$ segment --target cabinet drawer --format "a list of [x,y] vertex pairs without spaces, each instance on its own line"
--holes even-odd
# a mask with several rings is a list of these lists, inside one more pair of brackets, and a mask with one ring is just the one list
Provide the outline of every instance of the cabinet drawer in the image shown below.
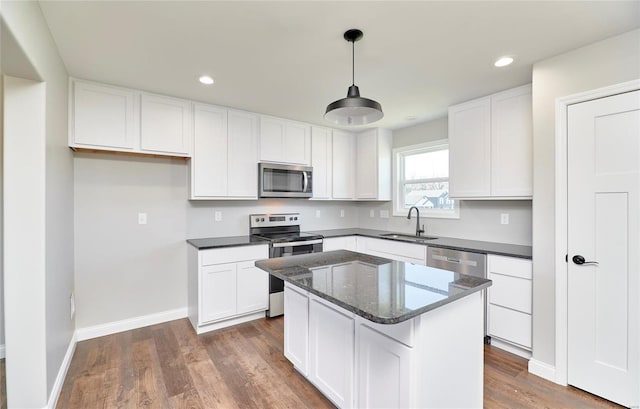
[[532,260],[492,255],[488,255],[488,273],[495,273],[517,277],[530,280],[532,277]]
[[392,259],[425,265],[426,263],[426,246],[407,243],[402,243],[390,240],[365,238],[363,242],[363,249],[365,253],[376,255]]
[[218,249],[201,250],[201,265],[204,266],[216,264],[253,260],[265,259],[269,257],[268,250],[268,245],[264,245],[231,247]]
[[495,305],[489,305],[489,331],[490,335],[519,345],[526,348],[531,349],[532,338],[531,335],[531,315],[512,310]]
[[532,302],[532,289],[531,280],[491,273],[487,277],[494,282],[489,289],[489,301],[490,303],[506,307],[526,313],[531,314]]
[[345,250],[356,251],[356,236],[347,236],[345,237],[339,237],[324,239],[323,244],[323,251],[341,250]]

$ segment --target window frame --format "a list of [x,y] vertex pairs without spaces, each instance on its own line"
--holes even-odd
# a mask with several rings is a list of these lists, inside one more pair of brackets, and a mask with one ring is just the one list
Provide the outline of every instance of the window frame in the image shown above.
[[[400,158],[409,154],[414,154],[445,149],[449,150],[449,144],[448,139],[441,139],[424,143],[394,148],[392,152],[392,198],[393,216],[407,216],[407,209],[402,208],[402,187],[405,181],[400,179],[403,174],[401,167],[405,162]],[[432,209],[420,207],[420,216],[428,218],[460,219],[460,201],[455,199],[454,209],[449,210],[441,209]],[[417,179],[413,181],[423,182],[449,181],[450,177],[445,178]]]

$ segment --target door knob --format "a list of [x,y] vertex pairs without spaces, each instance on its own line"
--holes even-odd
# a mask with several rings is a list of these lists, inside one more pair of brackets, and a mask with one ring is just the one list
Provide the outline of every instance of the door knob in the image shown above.
[[576,255],[572,257],[572,261],[577,265],[597,265],[600,264],[596,261],[586,261],[584,257],[580,255]]

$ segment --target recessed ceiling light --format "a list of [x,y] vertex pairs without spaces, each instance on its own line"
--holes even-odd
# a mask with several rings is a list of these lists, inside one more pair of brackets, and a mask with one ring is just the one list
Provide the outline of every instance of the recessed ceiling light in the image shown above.
[[210,85],[214,83],[214,79],[212,77],[205,75],[204,75],[200,77],[199,80],[202,84]]
[[410,116],[406,116],[405,119],[405,120],[410,121],[416,120],[417,118],[417,116],[411,115]]
[[513,63],[514,59],[514,58],[509,56],[505,56],[498,59],[494,62],[494,66],[497,67],[504,67],[509,65]]

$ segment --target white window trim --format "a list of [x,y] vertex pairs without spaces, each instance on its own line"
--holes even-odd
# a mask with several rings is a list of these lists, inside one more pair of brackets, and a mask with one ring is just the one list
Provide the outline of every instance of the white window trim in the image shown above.
[[[444,145],[449,146],[448,139],[437,140],[420,144],[394,148],[392,152],[392,196],[393,210],[392,212],[393,216],[407,216],[407,210],[399,206],[401,202],[400,198],[399,183],[399,168],[400,164],[398,160],[399,154],[405,154],[413,151],[417,151]],[[456,198],[457,206],[452,210],[440,210],[420,209],[420,217],[435,218],[460,219],[460,202]]]

